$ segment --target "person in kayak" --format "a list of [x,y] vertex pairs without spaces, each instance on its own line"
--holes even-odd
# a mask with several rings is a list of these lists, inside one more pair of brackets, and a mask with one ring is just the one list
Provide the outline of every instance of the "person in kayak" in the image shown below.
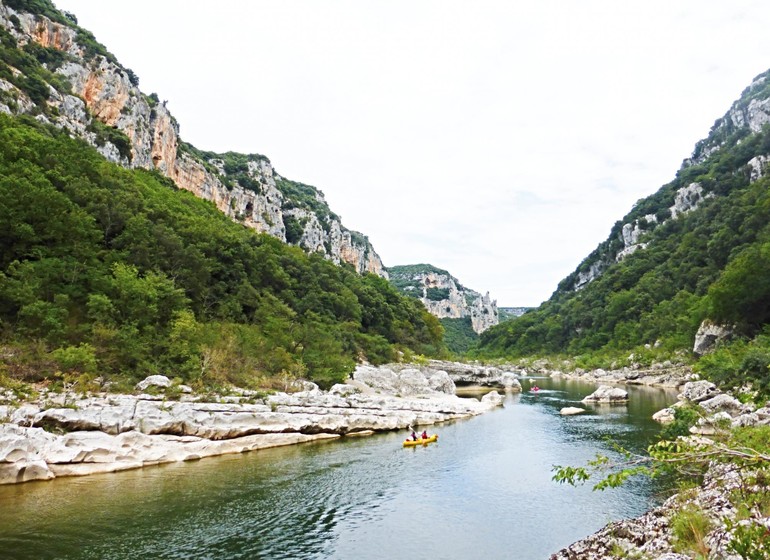
[[428,439],[427,431],[425,429],[421,435],[421,438],[424,439]]
[[417,436],[413,429],[411,434],[411,438],[414,442],[415,441],[417,440]]

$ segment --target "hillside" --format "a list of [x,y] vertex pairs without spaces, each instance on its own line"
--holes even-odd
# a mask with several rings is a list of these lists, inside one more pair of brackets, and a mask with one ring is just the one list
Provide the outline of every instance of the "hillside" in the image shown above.
[[770,153],[770,71],[758,76],[723,117],[716,121],[708,137],[698,142],[691,157],[687,158],[673,180],[652,195],[637,202],[631,211],[614,225],[609,236],[558,287],[549,300],[539,308],[482,334],[481,353],[488,356],[518,356],[549,353],[579,354],[599,351],[626,350],[646,344],[668,350],[692,349],[695,335],[703,321],[723,326],[736,335],[751,338],[761,332],[770,319],[770,180],[765,176]]
[[30,118],[0,115],[0,307],[0,376],[33,381],[81,375],[137,379],[158,372],[206,386],[228,383],[256,386],[272,379],[310,378],[324,385],[344,379],[360,358],[375,363],[397,360],[399,353],[441,354],[442,328],[418,301],[401,295],[384,279],[372,274],[362,275],[231,221],[209,203],[184,192],[156,171],[126,170],[105,160],[96,150],[63,131]]
[[388,282],[381,262],[365,235],[347,230],[316,188],[279,176],[265,155],[206,152],[180,140],[178,124],[156,95],[140,92],[137,74],[121,65],[71,14],[58,12],[49,0],[1,0],[0,5],[0,307],[0,386],[11,380],[88,384],[98,375],[102,382],[127,383],[152,373],[162,373],[200,387],[285,385],[295,378],[310,378],[325,387],[344,378],[363,359],[376,364],[418,354],[443,355],[442,325],[416,300],[400,295]]
[[496,302],[491,299],[488,293],[483,295],[464,286],[447,271],[428,264],[395,266],[387,268],[391,283],[403,294],[420,300],[430,313],[439,318],[445,330],[445,341],[448,349],[458,354],[465,353],[478,343],[478,335],[499,322],[499,317]]
[[260,154],[216,153],[203,151],[181,140],[179,124],[156,94],[141,92],[137,74],[125,67],[88,31],[78,26],[75,15],[58,11],[49,0],[2,0],[0,4],[0,112],[31,115],[41,122],[51,123],[88,142],[109,160],[128,168],[156,169],[179,187],[214,203],[219,210],[235,221],[311,252],[321,254],[333,262],[350,264],[358,271],[385,275],[381,260],[365,235],[344,228],[339,217],[331,211],[319,189],[284,178],[276,172],[268,158]]

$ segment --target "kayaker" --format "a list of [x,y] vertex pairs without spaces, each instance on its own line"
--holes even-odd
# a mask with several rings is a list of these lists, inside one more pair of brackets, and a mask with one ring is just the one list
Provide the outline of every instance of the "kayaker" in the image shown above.
[[417,440],[417,436],[415,432],[413,431],[412,430],[411,437],[413,441],[415,441]]
[[421,436],[422,439],[428,439],[427,431],[423,431],[423,432]]

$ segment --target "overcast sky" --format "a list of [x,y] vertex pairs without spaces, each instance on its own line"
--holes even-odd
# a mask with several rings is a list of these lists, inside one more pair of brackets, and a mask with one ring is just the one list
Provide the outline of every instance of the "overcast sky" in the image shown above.
[[466,286],[491,295],[502,306],[535,306],[547,299],[562,279],[609,234],[609,229],[639,200],[673,179],[682,161],[756,75],[770,68],[770,3],[765,0],[560,0],[429,0],[136,0],[121,2],[98,0],[54,0],[139,76],[144,93],[156,92],[178,119],[183,139],[205,150],[266,154],[280,175],[318,187],[347,227],[367,234],[386,266],[427,262],[448,270]]

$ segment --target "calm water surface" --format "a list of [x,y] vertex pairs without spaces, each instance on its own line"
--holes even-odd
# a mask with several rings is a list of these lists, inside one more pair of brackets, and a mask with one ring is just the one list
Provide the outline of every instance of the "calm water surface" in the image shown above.
[[473,419],[435,426],[440,442],[424,447],[402,449],[404,432],[302,445],[113,474],[0,487],[0,559],[209,559],[230,558],[267,559],[540,559],[616,519],[638,515],[658,501],[654,488],[648,480],[605,493],[559,485],[551,481],[553,464],[579,464],[610,447],[607,439],[633,449],[643,449],[659,430],[649,416],[675,400],[675,391],[630,387],[629,406],[592,408],[589,415],[559,417],[559,408],[574,404],[594,389],[593,385],[567,380],[536,379],[543,391],[508,396],[504,408]]

